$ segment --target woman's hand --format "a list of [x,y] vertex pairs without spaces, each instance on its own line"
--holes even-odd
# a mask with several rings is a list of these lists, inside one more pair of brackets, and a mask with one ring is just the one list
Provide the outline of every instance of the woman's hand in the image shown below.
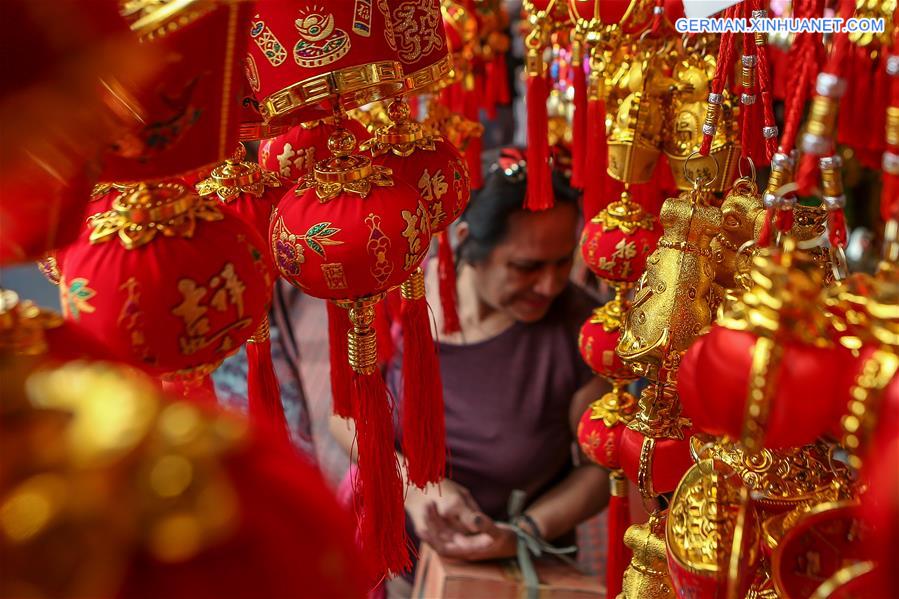
[[516,535],[510,528],[498,525],[483,512],[466,489],[450,480],[445,480],[437,485],[430,485],[423,490],[411,487],[407,495],[406,509],[412,520],[417,535],[444,556],[470,560],[480,560],[512,556],[516,548]]

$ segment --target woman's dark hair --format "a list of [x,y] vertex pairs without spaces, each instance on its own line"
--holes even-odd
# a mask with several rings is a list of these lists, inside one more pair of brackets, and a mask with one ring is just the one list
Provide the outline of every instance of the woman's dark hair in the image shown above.
[[[522,156],[520,150],[504,150],[499,162],[485,179],[482,189],[474,195],[460,220],[468,224],[469,232],[467,237],[457,249],[457,258],[471,264],[481,263],[488,257],[495,247],[503,241],[507,234],[510,217],[517,212],[524,211],[524,207],[527,184],[526,167],[522,159],[509,161],[509,154],[518,157]],[[552,174],[552,184],[555,203],[570,204],[578,210],[579,193],[569,185],[568,179],[555,169]]]

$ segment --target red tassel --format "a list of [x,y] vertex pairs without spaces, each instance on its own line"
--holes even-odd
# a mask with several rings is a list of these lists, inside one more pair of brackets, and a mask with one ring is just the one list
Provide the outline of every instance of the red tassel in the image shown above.
[[443,318],[442,333],[451,334],[462,331],[457,309],[456,271],[454,258],[447,229],[438,234],[438,274],[439,294]]
[[572,128],[572,174],[571,183],[573,187],[580,189],[584,188],[583,176],[587,149],[587,121],[588,99],[586,75],[583,65],[573,65],[574,109]]
[[422,270],[418,269],[402,286],[403,302],[401,315],[403,331],[403,393],[402,410],[403,448],[407,463],[408,481],[421,488],[429,483],[442,481],[445,471],[445,457],[446,453],[443,391],[439,360],[432,336]]
[[347,332],[350,328],[350,321],[346,309],[340,307],[328,300],[327,305],[330,361],[330,375],[333,413],[343,418],[351,418],[355,416],[353,398],[352,373],[347,357]]
[[794,221],[794,213],[792,209],[781,209],[777,211],[776,222],[778,230],[783,233],[787,233],[792,229]]
[[379,571],[396,575],[408,570],[412,566],[406,544],[403,486],[395,453],[393,423],[385,383],[379,371],[366,375],[355,373],[351,377],[358,402],[357,430],[359,477],[363,506],[361,521],[362,542],[366,553],[379,567]]
[[391,319],[388,314],[388,307],[385,302],[378,302],[375,307],[375,318],[374,325],[377,337],[378,357],[379,364],[389,364],[395,352],[395,349],[391,332]]
[[218,399],[212,379],[209,375],[203,375],[199,377],[191,379],[181,377],[162,380],[162,386],[164,391],[173,397],[186,399],[199,404],[208,405],[218,405]]
[[833,210],[828,213],[828,221],[829,241],[833,247],[845,248],[847,240],[847,232],[844,213],[842,209]]
[[527,106],[527,186],[525,208],[532,211],[547,210],[554,204],[551,169],[549,162],[547,101],[549,92],[547,78],[541,75],[528,77],[526,98]]
[[763,248],[769,246],[771,242],[772,232],[774,222],[776,208],[768,208],[766,211],[765,216],[758,240],[758,245]]
[[601,98],[589,100],[587,110],[587,142],[585,161],[585,169],[583,180],[584,186],[584,213],[585,217],[591,218],[609,204],[611,199],[608,187],[608,181],[609,177],[607,173],[608,151],[605,122],[606,114],[604,102]]
[[281,401],[280,389],[272,361],[268,318],[266,317],[255,334],[246,344],[248,367],[248,407],[251,420],[278,435],[289,441],[289,431]]
[[481,134],[476,134],[469,140],[465,150],[465,158],[468,166],[470,187],[473,190],[477,190],[483,187],[484,182],[482,172],[481,156],[483,144]]
[[631,552],[624,543],[624,535],[631,522],[627,488],[628,483],[620,469],[610,472],[611,493],[609,503],[607,527],[607,549],[608,555],[606,567],[606,591],[608,597],[616,597],[621,593],[623,576],[625,570],[631,559]]
[[818,179],[819,172],[818,157],[811,154],[805,154],[801,157],[795,180],[799,187],[797,194],[803,196],[813,195]]
[[511,96],[508,79],[508,73],[505,54],[504,52],[497,52],[492,63],[493,69],[493,73],[491,77],[495,90],[495,98],[497,103],[501,105],[508,105],[511,101]]

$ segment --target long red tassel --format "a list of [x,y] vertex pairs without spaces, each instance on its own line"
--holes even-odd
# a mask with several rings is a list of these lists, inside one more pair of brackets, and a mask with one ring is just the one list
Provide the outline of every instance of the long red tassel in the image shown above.
[[443,389],[439,361],[431,331],[422,270],[418,269],[402,287],[403,301],[401,316],[403,331],[403,393],[402,410],[403,448],[406,459],[408,481],[421,488],[429,483],[438,482],[444,478],[446,457]]
[[248,365],[248,406],[250,419],[289,441],[289,431],[281,401],[280,387],[274,369],[271,353],[271,344],[268,318],[266,317],[246,346]]
[[615,470],[610,473],[611,492],[609,504],[607,527],[607,549],[608,555],[606,567],[606,592],[608,597],[617,597],[622,589],[623,574],[631,558],[631,552],[624,543],[624,535],[631,522],[628,495],[627,480],[620,470]]
[[375,307],[375,318],[374,325],[377,335],[378,361],[382,364],[388,364],[392,359],[395,352],[395,349],[391,332],[391,320],[388,314],[388,307],[386,303],[382,301],[377,303]]
[[379,571],[396,575],[408,570],[411,566],[410,558],[406,543],[403,486],[394,446],[393,422],[385,384],[380,372],[376,370],[371,374],[353,373],[352,380],[358,403],[356,426],[359,458],[358,462],[363,504],[361,523],[362,540],[366,553],[378,567]]
[[508,75],[506,59],[504,52],[497,52],[491,65],[493,68],[491,79],[495,89],[495,100],[500,105],[508,105],[511,101],[511,96],[508,79]]
[[343,418],[354,418],[353,398],[352,371],[347,360],[347,332],[350,328],[350,321],[346,310],[329,301],[327,305],[330,361],[330,376],[333,413]]
[[609,177],[607,173],[608,151],[605,122],[606,114],[604,101],[600,99],[590,99],[588,103],[587,122],[587,138],[589,142],[586,149],[585,164],[591,167],[585,170],[583,182],[584,186],[583,206],[585,217],[591,218],[611,202],[611,195],[608,188],[608,181]]
[[528,77],[526,94],[527,108],[527,161],[528,165],[526,198],[524,207],[528,210],[535,211],[550,209],[554,202],[552,186],[552,176],[549,162],[547,101],[549,92],[547,77],[542,75]]
[[583,177],[587,148],[587,123],[588,97],[586,76],[583,64],[573,65],[574,109],[572,127],[572,174],[571,183],[574,188],[584,189],[584,181]]
[[438,276],[439,294],[443,318],[442,333],[447,334],[458,333],[461,329],[457,308],[456,270],[454,258],[448,231],[444,230],[438,234]]

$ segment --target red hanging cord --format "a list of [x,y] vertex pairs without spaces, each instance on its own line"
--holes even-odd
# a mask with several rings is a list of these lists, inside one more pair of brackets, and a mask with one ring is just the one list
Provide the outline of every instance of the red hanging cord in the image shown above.
[[[890,80],[890,98],[887,112],[885,130],[886,149],[883,154],[882,160],[883,176],[883,185],[881,199],[881,214],[884,220],[899,220],[899,26],[894,31],[892,54],[888,56],[884,67]],[[894,14],[894,22],[899,22],[899,6]]]
[[[703,140],[699,151],[701,155],[708,156],[710,151],[722,107],[723,98],[722,94],[732,69],[735,50],[734,39],[735,35],[729,31],[725,31],[722,36],[716,67],[716,71],[713,79],[705,121],[702,128],[703,134]],[[736,18],[740,7],[736,6],[727,9],[724,14],[724,18]]]

